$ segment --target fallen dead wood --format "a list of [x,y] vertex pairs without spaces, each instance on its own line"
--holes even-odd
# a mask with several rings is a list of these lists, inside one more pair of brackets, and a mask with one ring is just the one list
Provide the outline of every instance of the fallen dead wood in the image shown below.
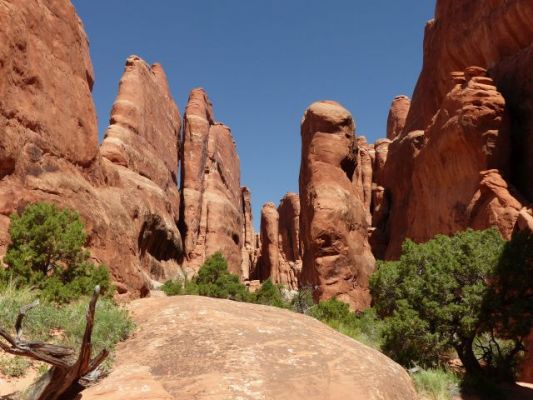
[[95,379],[94,372],[107,357],[109,352],[105,349],[91,360],[91,354],[92,350],[91,339],[94,322],[96,303],[100,293],[100,286],[95,287],[86,316],[86,326],[78,357],[73,348],[41,342],[23,340],[22,335],[23,320],[27,312],[39,304],[38,300],[31,304],[21,307],[15,323],[16,336],[14,337],[0,327],[0,337],[5,340],[0,340],[0,348],[6,352],[18,356],[27,357],[50,364],[51,368],[24,392],[2,397],[4,399],[31,400],[55,400],[72,398],[81,391],[86,383]]

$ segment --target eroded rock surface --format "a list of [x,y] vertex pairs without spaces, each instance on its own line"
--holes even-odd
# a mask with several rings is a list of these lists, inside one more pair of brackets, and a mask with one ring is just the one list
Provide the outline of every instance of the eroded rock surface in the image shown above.
[[310,317],[277,308],[195,296],[178,296],[136,300],[129,305],[138,328],[136,335],[118,346],[116,365],[110,376],[82,393],[82,400],[106,399],[113,400],[139,398],[138,390],[142,389],[142,399],[244,399],[299,399],[408,400],[417,398],[409,376],[403,368],[382,354],[343,335]]
[[[469,68],[463,76],[456,74],[456,85],[445,98],[439,111],[424,134],[426,143],[414,161],[408,207],[404,211],[408,225],[404,236],[394,237],[399,242],[392,244],[398,247],[406,236],[420,243],[428,240],[438,233],[450,234],[471,227],[482,229],[497,225],[504,237],[510,238],[521,204],[507,190],[507,185],[500,175],[505,174],[509,155],[509,129],[506,124],[505,101],[483,69]],[[399,247],[390,250],[392,255],[398,253]],[[497,204],[493,201],[494,196],[498,197]],[[495,169],[492,173],[484,172]]]
[[316,298],[327,299],[335,296],[349,303],[353,308],[364,309],[370,305],[370,297],[368,289],[368,279],[374,268],[374,261],[368,241],[368,228],[364,203],[357,195],[356,188],[352,181],[356,169],[357,149],[354,120],[349,112],[338,103],[330,101],[315,102],[306,110],[301,125],[302,153],[299,183],[301,208],[300,223],[300,232],[303,250],[302,282],[316,287],[315,294]]

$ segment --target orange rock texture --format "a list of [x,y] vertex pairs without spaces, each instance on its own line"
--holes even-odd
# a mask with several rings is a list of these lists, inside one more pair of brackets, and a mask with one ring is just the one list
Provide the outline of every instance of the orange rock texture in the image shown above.
[[110,375],[81,393],[82,400],[120,400],[141,399],[145,400],[190,399],[206,400],[239,399],[321,400],[327,399],[376,400],[415,400],[417,396],[408,373],[400,366],[379,352],[337,332],[313,318],[278,308],[196,296],[175,296],[134,300],[129,306],[138,329],[134,337],[119,345],[113,370]]

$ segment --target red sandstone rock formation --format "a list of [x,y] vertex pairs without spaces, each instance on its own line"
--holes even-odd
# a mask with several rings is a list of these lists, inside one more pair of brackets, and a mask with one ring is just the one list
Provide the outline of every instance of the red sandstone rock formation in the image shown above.
[[367,226],[363,202],[359,199],[352,181],[356,167],[357,152],[356,139],[354,134],[355,124],[350,113],[337,103],[329,101],[313,103],[306,111],[302,123],[301,131],[302,139],[302,156],[300,174],[300,200],[301,204],[300,233],[303,246],[303,265],[301,282],[316,287],[315,296],[321,299],[327,299],[335,296],[347,302],[355,309],[362,309],[369,306],[368,279],[374,268],[374,260],[368,243]]
[[275,204],[270,201],[262,206],[261,213],[260,231],[261,245],[261,250],[256,269],[255,278],[261,281],[264,281],[270,278],[275,282],[278,277],[279,265],[280,260],[279,259],[279,214]]
[[368,144],[365,137],[361,136],[357,138],[357,145],[356,168],[352,180],[355,186],[357,195],[364,207],[367,225],[371,225],[371,210],[372,192],[373,170],[373,166],[375,155],[375,151],[372,145]]
[[[184,236],[185,252],[184,267],[193,272],[197,271],[206,258],[217,251],[221,251],[228,261],[230,271],[244,277],[248,272],[243,270],[242,256],[243,240],[243,228],[245,220],[240,183],[240,164],[235,145],[230,129],[225,125],[215,122],[211,104],[204,89],[194,89],[190,95],[184,118],[182,173],[182,211],[180,222],[181,230]],[[246,260],[244,270],[249,268]]]
[[[418,242],[427,241],[437,233],[449,234],[471,227],[482,229],[497,224],[504,237],[509,238],[521,204],[507,190],[507,185],[500,175],[505,174],[509,155],[509,130],[505,113],[505,101],[495,88],[491,79],[485,76],[484,71],[478,68],[468,68],[465,74],[465,79],[456,75],[456,85],[444,100],[439,111],[426,131],[425,135],[427,142],[416,159],[411,178],[411,193],[409,207],[405,210],[408,222],[408,228],[404,235]],[[495,193],[500,198],[498,205],[490,204]],[[490,179],[484,171],[495,169]]]
[[[115,234],[114,241],[121,243],[126,249],[101,255],[103,259],[120,256],[132,264],[139,264],[139,258],[147,279],[164,280],[174,277],[178,272],[178,262],[182,252],[181,237],[176,224],[179,214],[179,193],[177,189],[176,176],[178,165],[180,121],[179,111],[170,94],[165,74],[161,66],[157,64],[150,66],[136,55],[127,59],[123,76],[120,82],[118,95],[111,112],[110,124],[101,147],[101,153],[105,161],[119,178],[118,182],[100,190],[100,196],[108,209],[107,214],[113,217],[113,222],[107,229]],[[115,258],[116,264],[121,261]]]
[[258,249],[256,246],[256,235],[253,227],[252,218],[251,197],[251,193],[247,187],[241,188],[242,195],[243,219],[242,232],[243,244],[241,254],[242,252],[242,280],[249,280],[256,262]]
[[125,70],[119,85],[119,93],[111,111],[110,124],[101,147],[101,154],[115,164],[123,166],[151,180],[164,190],[172,199],[172,206],[176,215],[179,211],[179,199],[176,176],[178,168],[178,152],[180,124],[175,121],[180,121],[179,111],[170,94],[165,74],[160,64],[155,64],[151,67],[137,56],[132,56],[127,59]]
[[[99,150],[96,117],[91,95],[93,76],[85,33],[72,5],[66,0],[49,1],[5,1],[0,12],[0,73],[3,78],[0,82],[0,128],[4,133],[0,139],[0,162],[3,180],[0,184],[0,244],[3,252],[8,244],[8,215],[34,201],[47,201],[78,210],[86,224],[89,235],[89,245],[93,257],[109,266],[120,293],[135,297],[148,293],[150,278],[163,278],[170,272],[174,273],[181,250],[181,239],[175,224],[179,205],[176,188],[171,186],[177,166],[177,133],[180,129],[179,113],[168,92],[161,67],[149,68],[139,59],[130,59],[113,112],[112,125],[102,153],[111,159],[101,157]],[[157,152],[158,158],[148,165],[142,162]]]
[[387,137],[390,141],[394,139],[403,131],[408,113],[410,108],[410,99],[406,96],[401,95],[394,98],[392,102],[388,116],[387,123]]
[[300,233],[300,198],[298,194],[294,193],[287,193],[282,199],[278,208],[279,218],[279,241],[280,255],[279,278],[278,283],[285,285],[290,289],[295,290],[299,288],[299,279],[302,267],[302,251]]
[[261,254],[257,261],[255,278],[263,281],[269,278],[275,283],[283,285],[289,289],[294,290],[299,289],[299,278],[302,266],[302,250],[300,240],[300,200],[297,193],[286,193],[277,209],[274,203],[267,203],[262,207],[261,222]]
[[479,229],[497,225],[504,237],[510,237],[521,206],[520,195],[510,192],[507,184],[500,176],[508,174],[510,130],[508,123],[509,118],[505,111],[505,101],[483,69],[472,66],[464,74],[454,73],[455,86],[444,100],[439,111],[425,132],[403,134],[389,146],[389,154],[384,173],[384,186],[391,191],[392,205],[389,223],[390,241],[386,256],[391,259],[399,255],[401,244],[406,237],[420,242],[428,240],[438,233],[450,234],[471,227]]
[[[394,258],[399,255],[402,241],[407,237],[424,242],[439,233],[452,233],[469,227],[480,229],[496,225],[504,237],[509,237],[514,228],[527,225],[522,206],[531,204],[533,197],[533,187],[530,182],[533,174],[533,108],[531,98],[533,90],[533,26],[530,22],[533,18],[533,2],[526,0],[497,0],[486,2],[471,0],[437,0],[435,19],[430,21],[426,28],[424,44],[424,65],[416,87],[404,129],[390,144],[388,158],[383,171],[384,198],[390,200],[390,210],[385,227],[385,239],[390,240],[385,257]],[[479,68],[468,68],[474,64]]]
[[[507,109],[510,115],[511,143],[512,161],[509,166],[509,172],[510,180],[514,185],[529,201],[533,201],[533,186],[531,182],[533,175],[533,102],[532,98],[533,90],[533,34],[530,38],[531,44],[510,57],[506,58],[489,70],[489,74],[493,77],[497,87],[505,99]],[[526,10],[532,8],[530,2],[528,6],[523,6]]]
[[533,3],[529,0],[493,0],[488,3],[471,0],[437,0],[435,19],[428,22],[425,30],[423,67],[415,89],[409,114],[406,123],[406,131],[426,129],[447,93],[453,88],[453,84],[449,79],[449,74],[454,71],[462,71],[469,66],[476,65],[489,69],[532,44],[533,30]]
[[382,185],[383,177],[383,172],[388,155],[388,150],[391,140],[387,139],[379,139],[374,143],[375,160],[373,166],[373,181],[378,185]]

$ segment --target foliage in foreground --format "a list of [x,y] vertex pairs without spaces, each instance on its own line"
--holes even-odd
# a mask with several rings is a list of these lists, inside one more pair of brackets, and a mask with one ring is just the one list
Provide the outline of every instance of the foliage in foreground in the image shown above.
[[456,374],[449,370],[443,369],[431,369],[423,370],[423,369],[411,374],[414,383],[417,391],[423,398],[433,400],[447,400],[459,394],[459,378]]
[[347,304],[336,299],[332,298],[321,302],[310,309],[309,315],[323,322],[338,331],[373,348],[380,349],[382,344],[382,323],[377,317],[373,309],[369,309],[361,313],[356,314],[350,310]]
[[[377,313],[385,319],[383,351],[403,365],[410,366],[414,363],[426,367],[431,367],[443,362],[453,349],[457,353],[468,373],[477,374],[491,372],[505,379],[512,379],[512,370],[523,347],[523,341],[531,328],[533,305],[527,286],[532,281],[532,235],[518,236],[506,244],[495,229],[482,231],[467,230],[450,237],[441,235],[421,245],[408,240],[404,243],[402,256],[398,262],[381,262],[376,273],[371,277],[371,290]],[[485,369],[480,366],[479,358],[484,359]]]
[[112,288],[108,270],[104,265],[96,265],[89,261],[89,254],[83,247],[87,240],[83,223],[78,213],[69,209],[60,210],[54,205],[46,203],[35,203],[27,207],[22,214],[12,214],[9,230],[11,241],[3,260],[8,268],[0,268],[0,282],[4,285],[14,285],[18,288],[31,287],[38,289],[41,293],[40,297],[60,303],[65,303],[86,295],[90,295],[96,285],[100,285],[103,293],[108,296],[112,296]]
[[[79,349],[85,328],[87,305],[90,297],[82,297],[77,301],[61,305],[45,300],[41,300],[40,305],[30,310],[25,318],[23,333],[24,337],[37,341],[60,344]],[[92,336],[93,353],[97,353],[106,348],[112,351],[118,342],[127,338],[133,330],[134,326],[126,311],[118,306],[109,299],[104,298],[97,303],[95,321]],[[6,287],[0,291],[0,326],[13,334],[15,321],[21,306],[32,303],[36,298],[36,293],[27,288]],[[22,375],[29,364],[27,359],[18,357],[9,359],[4,357],[0,363],[0,370],[7,375]]]
[[238,276],[229,272],[227,262],[221,252],[216,252],[206,260],[199,270],[198,274],[191,280],[186,279],[184,280],[178,279],[166,281],[161,288],[167,295],[180,295],[184,294],[205,296],[210,297],[228,299],[245,302],[250,302],[252,296],[244,284],[242,284]]

